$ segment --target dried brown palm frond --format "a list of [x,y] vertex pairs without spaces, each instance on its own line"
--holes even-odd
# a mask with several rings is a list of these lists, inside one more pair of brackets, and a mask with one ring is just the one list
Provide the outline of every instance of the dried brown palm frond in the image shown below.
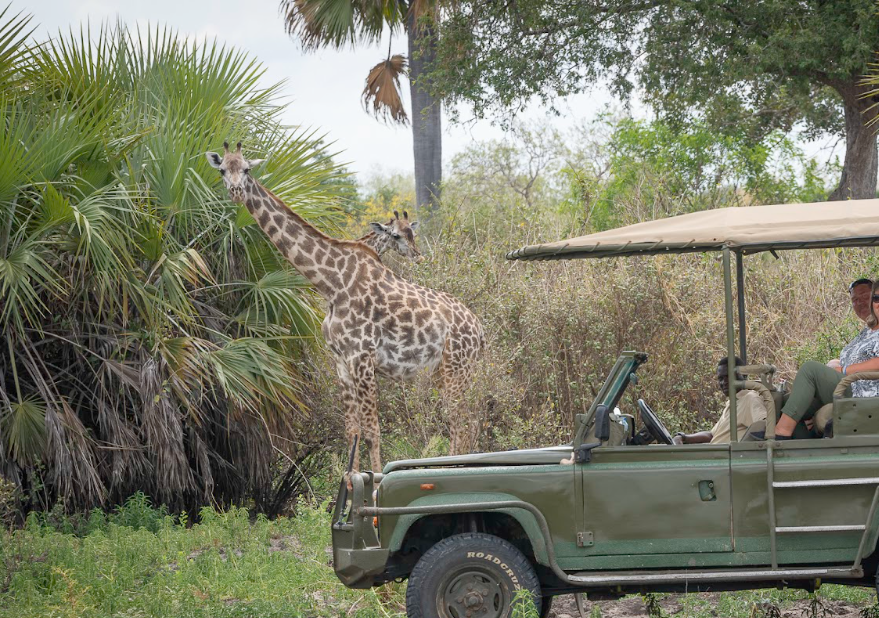
[[408,117],[403,105],[400,83],[400,78],[407,74],[407,61],[405,56],[396,54],[376,65],[370,70],[362,96],[363,106],[378,119],[386,122],[404,125],[408,123]]
[[118,399],[125,396],[123,389],[115,390],[106,387],[103,379],[94,402],[98,415],[98,425],[104,443],[101,447],[102,468],[107,471],[102,474],[109,481],[107,485],[111,501],[120,501],[141,489],[140,480],[150,476],[152,469],[147,458],[146,449],[141,442],[133,426],[119,415],[119,410],[125,410],[126,404]]
[[154,469],[155,495],[161,502],[177,506],[182,496],[195,489],[196,485],[188,460],[184,440],[184,430],[181,413],[174,404],[165,388],[169,372],[162,360],[145,355],[140,371],[141,421],[141,431]]

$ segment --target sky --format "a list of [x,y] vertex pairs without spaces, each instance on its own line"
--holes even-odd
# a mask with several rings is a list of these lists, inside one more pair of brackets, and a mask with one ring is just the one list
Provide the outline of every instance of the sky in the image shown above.
[[[307,54],[285,33],[278,0],[85,0],[13,0],[12,9],[33,14],[32,26],[38,25],[34,38],[44,40],[86,23],[96,26],[119,19],[130,27],[160,24],[169,26],[188,39],[215,39],[249,53],[266,67],[265,86],[286,80],[283,92],[289,105],[284,119],[287,124],[314,128],[332,142],[340,160],[362,180],[370,176],[397,172],[410,173],[413,168],[411,128],[387,126],[366,113],[361,105],[361,94],[368,70],[387,56],[388,34],[377,47],[340,50],[327,49]],[[454,126],[445,117],[443,140],[444,165],[475,141],[503,138],[504,132],[487,119]],[[550,119],[552,125],[563,131],[594,115],[614,102],[605,91],[597,91],[571,97],[557,104],[563,115]],[[547,111],[535,106],[525,113],[524,118],[537,121],[548,117]],[[392,53],[406,53],[406,39],[398,36],[391,43]],[[472,114],[462,109],[461,118],[472,121]],[[408,83],[403,88],[408,110]]]

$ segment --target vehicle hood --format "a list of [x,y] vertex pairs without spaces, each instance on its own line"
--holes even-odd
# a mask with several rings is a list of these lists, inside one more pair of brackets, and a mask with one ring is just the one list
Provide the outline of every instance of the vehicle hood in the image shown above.
[[402,460],[389,463],[384,467],[383,473],[387,474],[396,470],[414,468],[466,466],[470,467],[479,466],[516,465],[557,464],[562,460],[570,458],[572,454],[572,445],[563,445],[536,449],[515,450],[489,453],[479,453],[418,459]]

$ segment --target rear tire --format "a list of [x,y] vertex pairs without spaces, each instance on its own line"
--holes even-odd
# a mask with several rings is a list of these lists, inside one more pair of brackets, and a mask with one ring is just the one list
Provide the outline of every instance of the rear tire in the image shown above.
[[407,618],[509,618],[514,605],[524,600],[520,590],[526,591],[540,616],[543,603],[538,579],[531,563],[515,546],[498,537],[482,533],[463,533],[441,540],[424,554],[411,572],[406,593]]

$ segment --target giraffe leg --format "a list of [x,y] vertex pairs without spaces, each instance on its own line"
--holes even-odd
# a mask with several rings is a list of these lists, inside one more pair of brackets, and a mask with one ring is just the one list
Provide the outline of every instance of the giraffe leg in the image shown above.
[[454,455],[469,453],[473,451],[475,447],[476,427],[472,427],[469,411],[469,407],[464,399],[464,395],[471,382],[473,373],[472,363],[466,362],[461,362],[450,354],[447,348],[444,352],[442,361],[443,397],[443,407],[449,422],[450,432],[450,454]]
[[370,354],[362,354],[351,362],[351,372],[355,388],[356,400],[360,422],[361,435],[369,450],[370,462],[373,471],[380,472],[382,468],[380,453],[380,432],[378,410],[378,395],[374,357]]
[[342,388],[341,397],[344,410],[345,432],[348,449],[345,455],[349,454],[356,438],[361,437],[358,441],[358,447],[354,454],[352,471],[359,471],[360,458],[359,449],[362,441],[359,412],[357,402],[355,383],[347,364],[340,359],[336,365],[337,372]]

